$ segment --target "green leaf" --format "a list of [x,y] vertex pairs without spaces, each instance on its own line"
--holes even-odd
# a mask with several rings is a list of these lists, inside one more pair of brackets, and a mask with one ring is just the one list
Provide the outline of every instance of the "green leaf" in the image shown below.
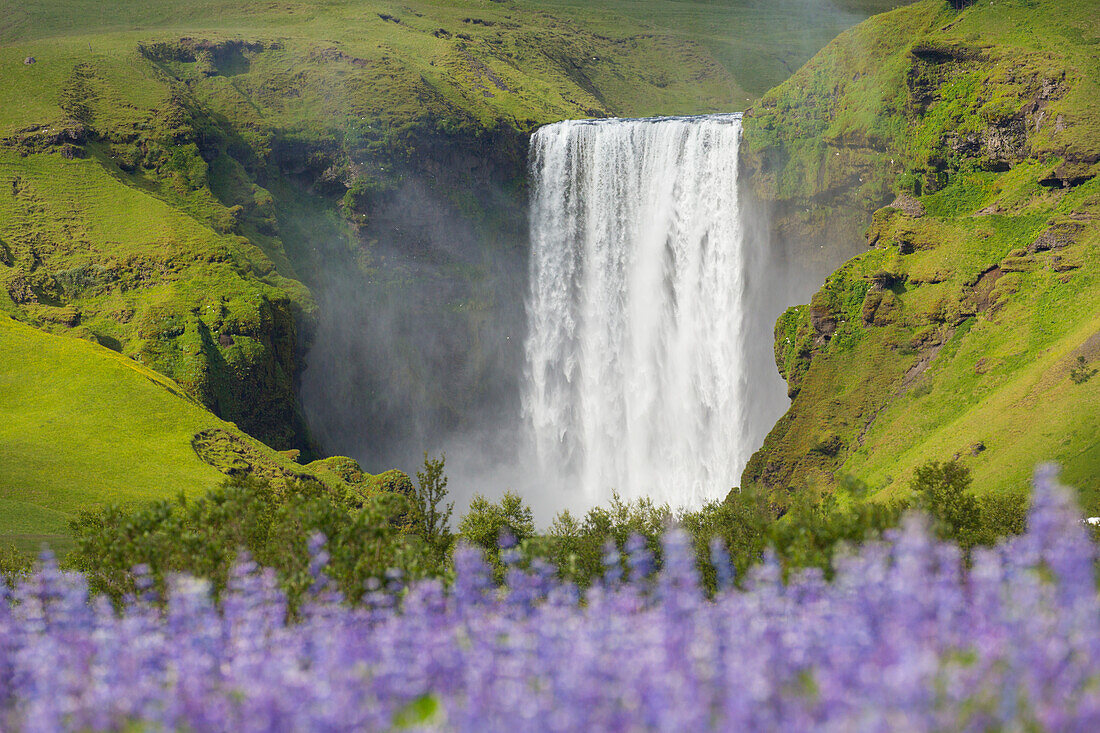
[[443,709],[438,699],[431,695],[424,695],[412,701],[395,714],[393,724],[396,729],[404,729],[417,726],[441,724],[443,717]]

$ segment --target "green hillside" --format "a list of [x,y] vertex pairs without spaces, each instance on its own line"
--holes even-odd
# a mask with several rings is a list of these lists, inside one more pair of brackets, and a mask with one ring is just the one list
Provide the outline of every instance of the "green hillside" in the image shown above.
[[63,546],[69,520],[80,511],[109,503],[132,504],[157,498],[200,495],[230,475],[243,472],[275,479],[316,478],[335,491],[353,489],[362,493],[393,486],[397,476],[372,477],[361,473],[353,462],[338,458],[302,466],[241,432],[235,425],[220,420],[185,394],[180,385],[134,361],[86,340],[54,336],[0,314],[0,538],[35,551],[42,540]]
[[65,533],[67,520],[82,507],[108,501],[130,501],[150,495],[203,492],[217,483],[222,474],[199,459],[190,444],[193,434],[221,422],[182,395],[177,387],[156,373],[99,346],[81,340],[51,336],[0,315],[0,467],[0,533],[6,536]]
[[915,467],[929,460],[959,459],[971,469],[978,489],[1022,493],[1036,462],[1061,461],[1067,481],[1083,489],[1089,510],[1100,508],[1100,379],[1092,378],[1100,358],[1100,131],[1100,5],[1096,2],[978,2],[960,12],[934,0],[927,1],[872,19],[838,38],[786,83],[764,97],[746,118],[746,137],[760,195],[776,200],[779,216],[790,232],[821,230],[821,220],[792,213],[814,204],[820,217],[857,217],[865,228],[867,251],[833,273],[808,305],[789,310],[776,326],[776,358],[794,401],[747,467],[742,484],[794,489],[832,489],[842,484],[888,495],[905,489]]

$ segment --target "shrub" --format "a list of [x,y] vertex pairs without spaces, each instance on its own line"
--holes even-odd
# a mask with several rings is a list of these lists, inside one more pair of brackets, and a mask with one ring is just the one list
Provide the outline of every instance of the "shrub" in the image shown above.
[[532,510],[524,504],[522,498],[517,494],[507,491],[497,503],[490,502],[480,494],[475,495],[471,502],[469,510],[460,523],[459,531],[463,539],[484,551],[497,569],[501,571],[499,547],[502,541],[506,539],[508,544],[524,542],[534,536],[535,531]]
[[1078,355],[1076,365],[1070,372],[1071,380],[1076,384],[1083,384],[1097,374],[1098,368],[1089,368],[1084,355]]
[[[683,527],[692,537],[702,583],[711,593],[717,589],[719,572],[712,561],[713,555],[720,550],[728,553],[730,564],[736,578],[743,578],[749,568],[760,560],[769,538],[769,528],[775,520],[775,514],[763,494],[753,489],[731,491],[724,501],[713,501],[705,504],[698,510],[682,514],[680,520]],[[716,540],[721,544],[717,547],[713,546]]]
[[368,498],[339,496],[313,481],[287,482],[284,488],[255,478],[233,478],[198,500],[180,498],[155,502],[131,511],[115,506],[81,514],[70,524],[78,545],[67,561],[75,568],[86,572],[91,590],[105,593],[117,601],[137,591],[133,569],[140,566],[157,592],[164,590],[167,575],[182,572],[212,580],[215,595],[224,589],[233,564],[246,553],[259,564],[273,568],[293,605],[313,583],[310,542],[317,536],[325,537],[329,574],[344,597],[355,602],[362,596],[367,578],[383,578],[390,567],[416,576],[434,572],[416,536],[402,532],[397,519],[409,510],[406,497],[384,491]]
[[886,529],[896,526],[906,507],[904,503],[881,503],[869,501],[841,504],[834,495],[816,496],[809,493],[803,493],[795,496],[787,513],[769,527],[768,540],[786,572],[799,568],[819,567],[828,577],[832,574],[834,557],[842,546],[859,544],[870,538],[877,537]]
[[944,539],[956,539],[962,547],[971,547],[975,544],[981,522],[979,505],[975,496],[968,491],[972,480],[968,469],[956,461],[942,462],[930,461],[917,469],[910,484],[910,489],[917,498],[917,505],[929,515],[938,536]]
[[966,550],[978,545],[990,545],[1007,535],[1023,533],[1027,504],[1023,496],[989,494],[978,497],[969,491],[972,481],[969,469],[956,461],[944,462],[930,461],[917,469],[910,486],[916,497],[917,506],[928,514],[933,522],[933,529],[940,538],[953,540]]
[[613,492],[610,506],[591,508],[580,521],[567,511],[560,513],[551,524],[545,545],[534,549],[542,553],[558,570],[559,576],[585,587],[604,575],[610,564],[613,574],[622,574],[624,554],[632,539],[643,543],[655,563],[654,568],[660,563],[660,537],[674,519],[668,506],[655,504],[646,497],[629,503]]

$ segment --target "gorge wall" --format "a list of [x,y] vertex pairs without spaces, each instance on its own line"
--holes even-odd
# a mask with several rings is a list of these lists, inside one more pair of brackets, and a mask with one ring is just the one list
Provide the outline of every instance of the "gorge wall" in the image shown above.
[[774,211],[779,246],[812,256],[818,250],[831,257],[863,252],[828,276],[806,306],[791,308],[775,326],[775,357],[794,400],[743,472],[742,485],[781,491],[842,489],[885,496],[904,491],[914,467],[927,460],[961,460],[984,491],[1022,492],[1037,461],[1060,460],[1070,481],[1094,501],[1100,467],[1096,381],[1086,378],[1100,342],[1097,315],[1098,113],[1095,2],[974,3],[962,10],[929,0],[872,19],[847,32],[745,114],[744,161],[757,193]]

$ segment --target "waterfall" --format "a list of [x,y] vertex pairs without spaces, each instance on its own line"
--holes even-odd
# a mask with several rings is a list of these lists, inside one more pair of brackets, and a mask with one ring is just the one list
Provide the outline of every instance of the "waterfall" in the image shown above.
[[644,496],[679,506],[721,497],[737,483],[752,446],[746,437],[745,318],[745,259],[737,180],[740,119],[736,114],[702,117],[562,122],[539,129],[531,140],[530,161],[533,185],[530,214],[531,264],[523,412],[542,475],[582,491],[584,504],[605,502],[614,489],[627,500]]

